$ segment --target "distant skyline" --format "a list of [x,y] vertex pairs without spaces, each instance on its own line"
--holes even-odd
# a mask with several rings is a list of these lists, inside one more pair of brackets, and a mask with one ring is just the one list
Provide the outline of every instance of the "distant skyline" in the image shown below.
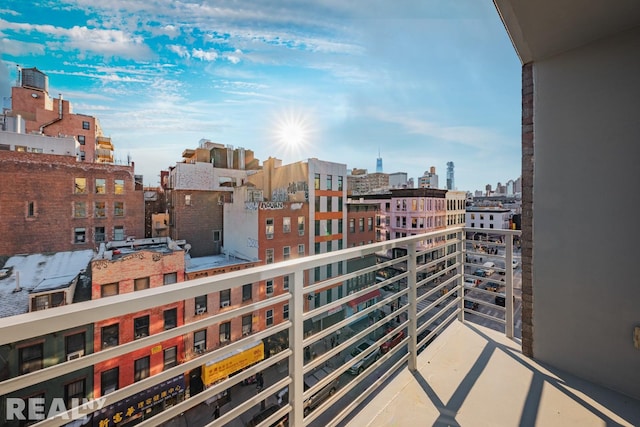
[[256,2],[223,0],[183,1],[168,0],[96,2],[92,0],[31,1],[5,0],[0,6],[0,93],[3,107],[9,107],[10,88],[16,83],[16,65],[39,68],[49,76],[50,95],[56,97],[59,93],[72,102],[74,112],[96,116],[114,144],[116,159],[124,163],[129,155],[147,185],[158,185],[160,171],[178,163],[185,148],[195,148],[201,139],[253,150],[261,162],[272,156],[289,163],[315,157],[374,172],[379,152],[386,173],[405,172],[415,180],[433,165],[444,184],[447,161],[455,163],[455,184],[458,190],[474,191],[521,176],[520,121],[521,66],[492,1],[408,0],[400,4],[379,0],[343,2],[332,0],[310,1],[277,0]]

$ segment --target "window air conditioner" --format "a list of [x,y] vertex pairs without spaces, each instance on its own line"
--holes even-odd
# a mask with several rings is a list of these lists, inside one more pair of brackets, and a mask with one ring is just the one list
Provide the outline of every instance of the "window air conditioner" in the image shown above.
[[206,312],[206,307],[198,307],[196,310],[196,315],[200,315]]
[[198,354],[202,354],[204,352],[205,348],[204,349],[204,344],[200,343],[194,345],[194,352]]
[[80,358],[81,357],[84,355],[84,350],[80,350],[75,352],[67,354],[67,361],[68,361]]
[[228,301],[222,301],[221,303],[221,307],[228,307],[230,304],[230,302]]

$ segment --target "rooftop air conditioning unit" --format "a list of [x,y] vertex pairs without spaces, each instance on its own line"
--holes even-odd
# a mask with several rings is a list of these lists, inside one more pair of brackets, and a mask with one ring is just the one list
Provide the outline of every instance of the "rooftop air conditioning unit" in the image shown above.
[[221,303],[221,307],[229,307],[230,303],[229,301],[222,301]]
[[198,307],[196,310],[196,315],[200,315],[206,312],[206,307]]
[[84,350],[80,350],[75,352],[67,354],[67,361],[68,361],[80,358],[81,357],[84,355]]

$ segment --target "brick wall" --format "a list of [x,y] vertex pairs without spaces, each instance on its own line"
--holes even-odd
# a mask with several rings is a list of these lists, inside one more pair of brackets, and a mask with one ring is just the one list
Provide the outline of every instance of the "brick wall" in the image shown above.
[[[216,230],[220,231],[220,238],[222,238],[223,222],[223,206],[219,204],[219,197],[224,197],[228,202],[230,195],[226,192],[186,190],[171,190],[171,237],[177,240],[184,240],[191,245],[190,254],[195,257],[219,254],[213,240],[213,232]],[[186,201],[186,196],[190,196],[190,205]]]

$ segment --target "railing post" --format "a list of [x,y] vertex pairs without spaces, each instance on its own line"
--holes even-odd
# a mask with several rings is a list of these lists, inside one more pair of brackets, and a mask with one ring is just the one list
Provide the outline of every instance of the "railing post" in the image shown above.
[[464,311],[465,307],[464,302],[465,293],[464,284],[464,279],[466,256],[466,233],[463,228],[459,233],[459,241],[457,245],[457,262],[460,266],[457,282],[460,310],[459,309],[458,319],[460,322],[464,322]]
[[292,297],[290,301],[290,317],[292,325],[289,331],[289,342],[292,353],[289,359],[289,374],[292,380],[289,386],[289,404],[293,407],[290,416],[290,425],[303,425],[303,398],[304,354],[303,348],[304,330],[304,294],[303,290],[304,284],[304,270],[296,270],[293,274],[293,288]]
[[514,300],[513,277],[513,235],[509,233],[505,233],[505,282],[506,286],[505,293],[505,333],[508,338],[513,338],[514,334]]
[[408,369],[412,371],[417,371],[417,289],[416,285],[417,279],[416,266],[417,268],[416,249],[416,243],[413,242],[408,245],[408,257],[407,266],[410,273],[408,276],[408,321],[408,334],[410,338],[408,342]]

